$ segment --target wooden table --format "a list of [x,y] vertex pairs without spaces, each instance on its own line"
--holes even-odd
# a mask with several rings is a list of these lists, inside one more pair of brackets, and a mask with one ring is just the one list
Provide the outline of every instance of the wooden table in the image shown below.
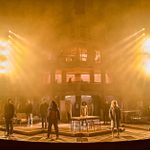
[[83,122],[85,122],[86,126],[87,132],[89,131],[89,127],[88,123],[91,123],[95,130],[94,121],[95,120],[99,120],[100,123],[100,117],[98,116],[81,116],[79,117],[71,117],[71,129],[74,130],[75,128],[75,122],[77,122],[79,127],[79,133],[81,131],[81,127]]

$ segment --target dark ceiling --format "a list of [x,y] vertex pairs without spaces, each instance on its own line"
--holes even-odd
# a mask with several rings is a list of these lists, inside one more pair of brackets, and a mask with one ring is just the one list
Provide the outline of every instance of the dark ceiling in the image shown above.
[[[127,0],[123,1],[117,0],[57,0],[10,0],[8,1],[4,0],[0,0],[0,30],[1,36],[6,36],[9,29],[28,39],[30,41],[34,43],[39,45],[43,49],[50,49],[57,46],[59,44],[60,46],[66,43],[72,42],[73,38],[72,32],[76,31],[78,27],[77,23],[80,19],[80,23],[85,30],[85,34],[90,33],[91,41],[92,43],[93,41],[98,45],[104,47],[104,41],[111,45],[115,42],[139,30],[144,27],[146,28],[148,33],[150,22],[149,24],[150,7],[150,3],[146,0]],[[77,17],[73,17],[75,13]],[[82,38],[85,39],[84,35]],[[85,17],[80,17],[83,15]]]

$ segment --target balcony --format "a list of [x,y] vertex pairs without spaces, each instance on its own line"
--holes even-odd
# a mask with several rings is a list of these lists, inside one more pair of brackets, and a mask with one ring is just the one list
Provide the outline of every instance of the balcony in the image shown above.
[[49,67],[50,66],[55,66],[55,68],[74,68],[78,67],[83,68],[87,68],[91,67],[94,68],[92,67],[99,69],[97,70],[101,69],[101,63],[96,62],[91,60],[83,61],[79,60],[65,61],[65,59],[61,58],[59,60],[55,60],[54,62],[49,61],[51,62],[48,62],[49,66],[48,66],[47,70]]
[[[72,95],[100,95],[102,92],[102,88],[103,88],[101,83],[95,83],[79,82],[72,82],[74,83],[70,83],[56,84],[52,85],[54,86],[50,85],[50,84],[45,87],[46,89],[46,91],[52,91],[57,95],[69,95],[67,94]],[[107,94],[112,93],[112,90],[110,85],[106,85],[105,88],[107,92],[106,92]]]

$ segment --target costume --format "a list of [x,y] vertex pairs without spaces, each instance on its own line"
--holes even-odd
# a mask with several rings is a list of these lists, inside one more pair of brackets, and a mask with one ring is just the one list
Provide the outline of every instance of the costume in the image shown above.
[[109,117],[111,121],[111,128],[117,127],[118,129],[120,125],[121,113],[120,108],[117,106],[114,107],[110,107],[109,112]]
[[7,103],[5,106],[4,110],[4,114],[6,126],[7,137],[8,136],[11,134],[13,134],[13,121],[14,113],[15,109],[14,111],[14,105],[11,103]]
[[52,103],[48,110],[48,114],[47,118],[48,122],[48,133],[47,137],[48,139],[51,133],[52,125],[54,125],[55,130],[56,134],[56,138],[58,138],[59,134],[58,132],[59,132],[58,126],[58,122],[60,119],[60,114],[58,109],[56,103],[52,102]]

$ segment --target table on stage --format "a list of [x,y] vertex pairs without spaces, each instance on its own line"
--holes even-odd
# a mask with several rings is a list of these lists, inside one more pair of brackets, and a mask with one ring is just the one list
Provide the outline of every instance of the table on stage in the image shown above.
[[90,126],[94,128],[95,131],[95,125],[94,121],[98,120],[100,126],[100,117],[98,116],[81,116],[79,117],[71,117],[71,129],[74,130],[75,128],[76,123],[75,125],[76,121],[77,123],[77,124],[79,128],[78,127],[79,131],[81,131],[81,127],[84,122],[85,124],[85,126],[87,130],[88,133],[89,129]]

